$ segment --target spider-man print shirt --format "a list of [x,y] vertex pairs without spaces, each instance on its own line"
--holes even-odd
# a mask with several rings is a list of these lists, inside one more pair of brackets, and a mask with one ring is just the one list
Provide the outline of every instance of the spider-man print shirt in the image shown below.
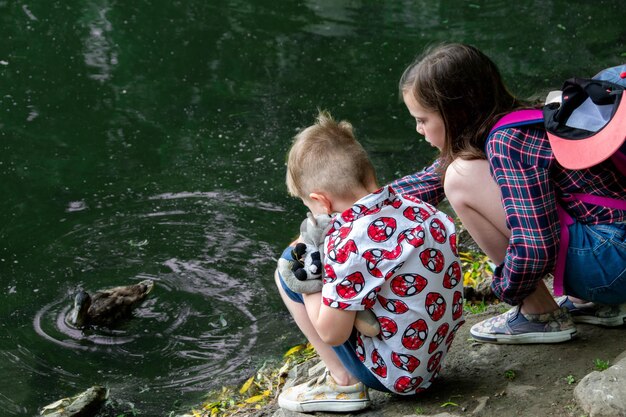
[[432,206],[413,197],[398,195],[391,186],[387,186],[357,201],[349,210],[337,215],[325,240],[325,275],[322,293],[324,304],[333,308],[352,310],[370,309],[376,316],[381,328],[380,334],[372,338],[357,333],[356,354],[368,369],[392,392],[409,395],[425,390],[438,375],[444,358],[450,347],[456,332],[463,323],[462,275],[456,244],[456,234],[453,220]]

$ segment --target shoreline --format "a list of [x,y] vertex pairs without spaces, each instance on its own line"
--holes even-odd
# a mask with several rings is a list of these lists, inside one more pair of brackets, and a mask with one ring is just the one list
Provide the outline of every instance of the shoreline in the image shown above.
[[[466,323],[461,328],[448,354],[439,380],[425,392],[417,396],[401,397],[370,390],[372,408],[353,414],[365,417],[474,416],[492,417],[511,416],[531,417],[542,416],[575,417],[617,417],[626,416],[626,326],[607,328],[583,324],[577,325],[578,333],[573,340],[559,344],[509,345],[486,344],[473,341],[469,336],[469,328],[474,324],[509,307],[503,304],[488,306],[486,311],[476,314],[466,312]],[[269,417],[303,416],[307,414],[292,412],[278,408],[276,398],[279,391],[219,413],[198,409],[176,417],[224,416]],[[321,372],[315,356],[309,356],[298,365],[275,370],[286,384],[296,384],[310,379],[315,372]],[[316,413],[317,416],[333,416],[338,414]],[[599,364],[606,364],[606,369],[598,370]],[[602,397],[597,392],[606,393]]]

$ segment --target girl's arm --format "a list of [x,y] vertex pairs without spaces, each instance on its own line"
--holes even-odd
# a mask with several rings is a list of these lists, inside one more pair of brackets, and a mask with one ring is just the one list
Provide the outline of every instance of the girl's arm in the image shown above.
[[535,290],[538,282],[548,273],[553,270],[557,257],[559,225],[556,209],[556,197],[550,173],[551,153],[544,149],[542,136],[545,132],[535,129],[509,129],[496,133],[486,147],[493,175],[500,188],[508,227],[512,232],[503,264],[497,267],[494,273],[492,288],[494,292],[501,300],[514,305],[518,304]]
[[317,332],[323,341],[329,345],[336,346],[343,344],[348,339],[352,332],[354,325],[356,315],[356,311],[341,310],[327,306],[322,303],[322,297],[321,292],[309,294],[303,294],[306,309],[310,319]]
[[437,159],[433,164],[419,172],[405,176],[394,181],[390,185],[399,193],[405,195],[410,195],[435,206],[443,200],[444,196],[443,184],[440,176],[436,171],[441,162]]

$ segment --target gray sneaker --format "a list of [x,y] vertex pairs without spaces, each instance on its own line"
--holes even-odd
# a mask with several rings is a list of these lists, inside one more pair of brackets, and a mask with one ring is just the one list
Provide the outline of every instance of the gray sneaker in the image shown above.
[[574,322],[578,323],[582,323],[612,327],[620,326],[626,324],[626,304],[614,305],[597,304],[592,302],[581,304],[575,303],[566,296],[563,296],[556,299],[557,303],[561,307],[567,308],[571,315]]
[[571,340],[577,332],[567,308],[561,308],[547,314],[523,314],[519,305],[502,314],[475,324],[470,330],[471,336],[478,341],[502,344],[558,343]]

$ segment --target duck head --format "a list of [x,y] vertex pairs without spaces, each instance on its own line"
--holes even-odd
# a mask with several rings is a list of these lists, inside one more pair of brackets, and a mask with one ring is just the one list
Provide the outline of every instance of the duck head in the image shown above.
[[88,314],[88,310],[91,305],[91,298],[89,294],[83,290],[79,290],[75,296],[74,301],[74,305],[72,310],[68,316],[68,323],[74,327],[78,328],[82,328],[87,324]]

